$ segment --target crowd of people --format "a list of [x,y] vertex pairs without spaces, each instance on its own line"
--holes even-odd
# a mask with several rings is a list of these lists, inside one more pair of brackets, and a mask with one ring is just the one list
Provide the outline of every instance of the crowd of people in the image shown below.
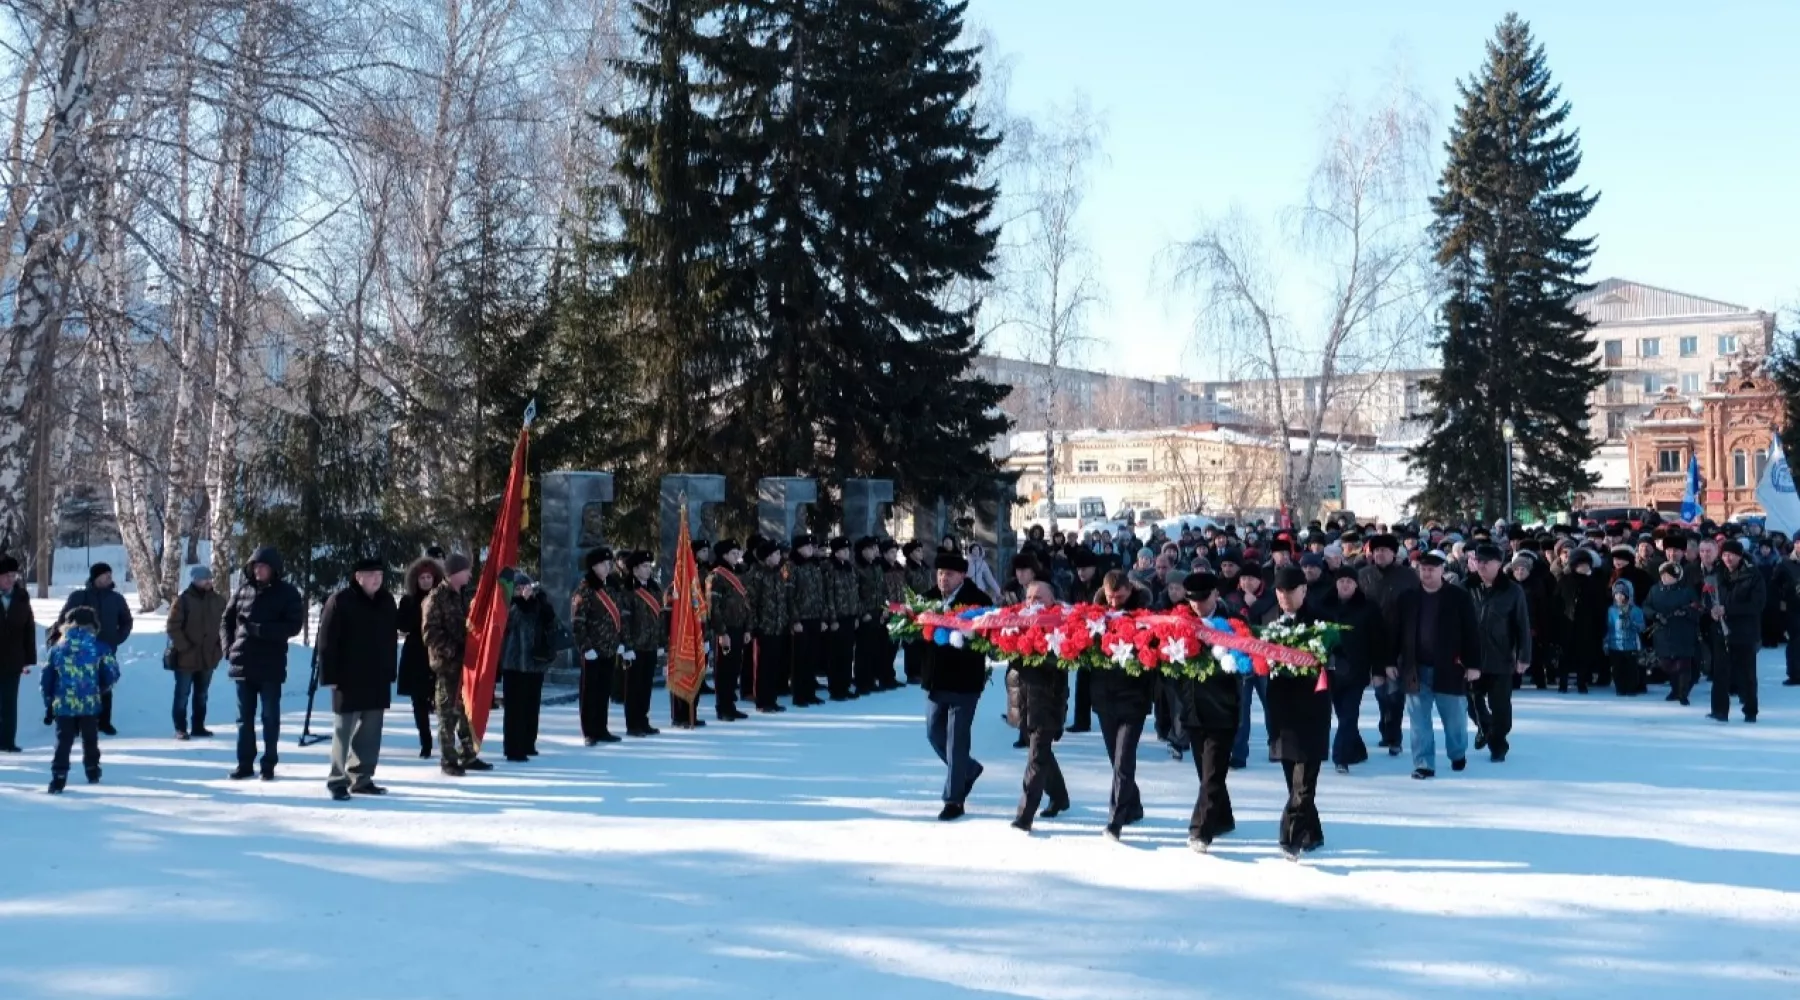
[[[1377,749],[1410,754],[1414,779],[1436,778],[1438,731],[1452,772],[1466,769],[1471,749],[1499,765],[1513,749],[1513,693],[1523,687],[1636,696],[1664,683],[1668,700],[1686,706],[1697,683],[1711,681],[1709,718],[1726,723],[1734,696],[1745,722],[1757,721],[1756,651],[1800,632],[1800,544],[1731,525],[1482,526],[1313,524],[1299,530],[1216,527],[1139,539],[1135,533],[1048,534],[1034,527],[1000,575],[980,548],[947,536],[934,546],[879,537],[695,542],[705,586],[713,716],[722,723],[746,719],[740,701],[767,715],[919,684],[927,693],[927,742],[946,767],[940,820],[957,820],[985,767],[970,754],[972,722],[994,666],[1004,666],[1008,718],[1026,758],[1015,828],[1072,807],[1053,746],[1066,734],[1099,730],[1114,774],[1105,833],[1115,839],[1144,815],[1135,766],[1146,722],[1176,760],[1191,755],[1200,782],[1188,842],[1200,852],[1234,828],[1227,776],[1250,761],[1253,701],[1261,703],[1268,758],[1281,764],[1290,791],[1279,840],[1291,858],[1324,844],[1315,795],[1324,762],[1341,774],[1370,759],[1359,719],[1367,690],[1375,690]],[[365,560],[322,608],[315,659],[335,717],[327,790],[338,800],[386,792],[374,782],[383,718],[395,693],[410,700],[421,751],[451,777],[493,768],[479,757],[463,701],[472,563],[465,555],[433,553],[406,569],[395,598],[384,563]],[[1345,626],[1320,684],[1305,678],[1217,673],[1202,680],[990,661],[965,646],[892,641],[887,616],[911,594],[945,608],[1092,603],[1117,611],[1155,610],[1205,620],[1238,619],[1255,628],[1321,622]],[[669,632],[667,602],[651,553],[597,548],[584,555],[581,580],[563,607],[520,568],[503,572],[512,598],[500,669],[504,757],[517,764],[535,757],[545,673],[567,652],[579,672],[579,724],[586,746],[617,742],[610,705],[621,704],[625,737],[652,738],[651,693]],[[229,599],[200,566],[166,618],[174,739],[205,738],[211,674],[223,660],[238,691],[237,779],[274,779],[289,642],[305,626],[305,605],[273,548],[258,550]],[[106,565],[96,565],[51,627],[40,689],[56,736],[51,792],[65,788],[74,740],[81,737],[88,781],[100,781],[98,736],[117,734],[110,716],[117,650],[131,634],[132,616]],[[19,677],[38,661],[35,625],[15,561],[0,558],[0,752],[17,752]],[[670,695],[671,724],[700,728],[699,706]],[[1787,685],[1800,685],[1800,659],[1789,645]]]

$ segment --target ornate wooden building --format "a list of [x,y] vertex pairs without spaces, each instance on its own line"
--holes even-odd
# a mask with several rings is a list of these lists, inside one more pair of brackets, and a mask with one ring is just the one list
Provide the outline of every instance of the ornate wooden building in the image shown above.
[[1689,457],[1698,454],[1702,480],[1702,500],[1706,517],[1722,521],[1741,514],[1762,513],[1755,494],[1774,432],[1781,422],[1782,406],[1776,386],[1751,362],[1745,362],[1716,378],[1698,398],[1683,397],[1674,386],[1665,389],[1647,414],[1627,431],[1632,504],[1668,513],[1679,513],[1686,486]]

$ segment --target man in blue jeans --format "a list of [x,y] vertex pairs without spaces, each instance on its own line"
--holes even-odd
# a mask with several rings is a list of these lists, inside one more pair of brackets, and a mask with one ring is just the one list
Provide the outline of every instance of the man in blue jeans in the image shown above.
[[[1261,565],[1254,560],[1244,559],[1238,578],[1239,590],[1222,601],[1231,616],[1243,619],[1254,628],[1266,625],[1281,614],[1276,599],[1263,578]],[[1252,673],[1240,676],[1240,722],[1232,750],[1230,764],[1231,769],[1242,769],[1248,765],[1252,693],[1258,702],[1263,704],[1266,737],[1272,742],[1274,733],[1267,731],[1266,701],[1269,681],[1266,676]]]
[[305,617],[304,601],[296,588],[282,579],[283,562],[274,547],[262,547],[253,557],[244,581],[225,611],[221,627],[231,678],[237,682],[239,718],[238,767],[229,777],[241,781],[255,774],[257,708],[260,701],[264,752],[261,764],[261,780],[274,780],[279,732],[281,690],[286,678],[288,641],[301,631]]
[[[971,728],[976,709],[987,679],[986,658],[964,646],[965,636],[952,632],[950,644],[928,646],[922,676],[924,688],[928,694],[927,737],[933,751],[948,767],[939,821],[951,821],[963,816],[965,799],[984,769],[970,754]],[[922,596],[938,603],[944,611],[993,606],[992,597],[967,581],[968,563],[961,555],[940,551],[936,564],[937,587]]]
[[1442,717],[1447,755],[1455,772],[1466,767],[1467,721],[1465,702],[1469,682],[1479,677],[1480,650],[1475,606],[1469,592],[1444,582],[1444,557],[1436,552],[1427,552],[1418,560],[1419,589],[1403,594],[1399,600],[1400,680],[1408,697],[1415,779],[1424,780],[1435,776],[1435,749],[1432,718],[1433,709]]

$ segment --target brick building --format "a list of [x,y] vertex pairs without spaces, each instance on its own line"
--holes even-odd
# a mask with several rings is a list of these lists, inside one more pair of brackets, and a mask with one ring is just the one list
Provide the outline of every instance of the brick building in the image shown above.
[[1702,501],[1706,516],[1718,520],[1762,512],[1755,494],[1774,432],[1782,419],[1782,402],[1777,388],[1752,362],[1744,361],[1733,371],[1716,377],[1706,391],[1691,399],[1671,386],[1663,392],[1646,415],[1627,430],[1631,504],[1678,514],[1685,491],[1689,456],[1698,455],[1703,484]]

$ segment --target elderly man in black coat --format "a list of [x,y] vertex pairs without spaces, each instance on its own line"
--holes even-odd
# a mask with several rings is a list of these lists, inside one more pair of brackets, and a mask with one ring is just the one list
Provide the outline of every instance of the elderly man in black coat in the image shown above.
[[1435,744],[1432,719],[1434,710],[1442,720],[1447,754],[1456,772],[1465,769],[1468,728],[1466,697],[1469,683],[1480,677],[1481,652],[1475,606],[1469,592],[1446,581],[1446,559],[1434,550],[1419,557],[1419,588],[1402,594],[1399,600],[1399,676],[1408,696],[1415,780],[1435,777]]
[[273,781],[278,757],[281,688],[286,679],[289,640],[301,632],[305,619],[305,603],[298,590],[283,579],[283,562],[277,550],[266,546],[257,550],[246,572],[246,578],[225,611],[221,629],[229,667],[229,676],[237,682],[239,715],[238,768],[229,776],[236,781],[255,775],[257,706],[260,701],[264,746],[261,770],[262,781]]
[[[1121,669],[1101,669],[1094,672],[1092,683],[1093,705],[1100,722],[1105,747],[1113,772],[1109,817],[1103,833],[1111,840],[1119,841],[1123,828],[1144,818],[1144,812],[1135,775],[1139,741],[1154,700],[1156,675],[1147,671],[1131,677]],[[1150,597],[1147,588],[1130,580],[1125,570],[1114,570],[1107,573],[1097,602],[1111,611],[1125,613],[1149,609]]]
[[28,668],[36,663],[36,630],[28,592],[20,581],[18,561],[12,557],[0,556],[0,753],[22,753],[17,743],[18,695],[21,679]]
[[[1329,684],[1322,684],[1319,676],[1301,675],[1270,675],[1265,707],[1270,734],[1269,759],[1281,765],[1289,794],[1279,825],[1279,845],[1289,861],[1324,845],[1324,834],[1315,801],[1320,766],[1328,754],[1332,711]],[[1312,624],[1320,619],[1307,605],[1307,584],[1302,570],[1288,566],[1277,572],[1274,585],[1280,615],[1270,624]]]
[[[943,794],[944,805],[938,818],[945,822],[963,817],[965,800],[984,767],[970,755],[971,728],[976,709],[987,680],[986,657],[962,645],[962,638],[952,634],[955,645],[930,645],[923,672],[923,686],[928,695],[927,736],[932,749],[948,768]],[[940,605],[946,611],[972,606],[989,607],[994,603],[991,597],[967,580],[968,561],[956,552],[940,551],[936,565],[936,587],[921,596]]]
[[366,559],[355,564],[352,583],[332,595],[324,605],[318,636],[320,683],[331,688],[335,720],[327,787],[334,800],[347,801],[355,794],[380,795],[387,791],[372,781],[379,756],[383,717],[391,702],[390,692],[396,673],[398,605],[385,587],[385,566],[380,559]]
[[[1188,845],[1194,852],[1207,853],[1214,838],[1235,831],[1235,821],[1227,783],[1230,757],[1239,722],[1240,686],[1238,674],[1220,669],[1204,680],[1182,679],[1179,683],[1183,726],[1194,749],[1193,761],[1199,777],[1199,793],[1190,821]],[[1184,581],[1188,614],[1202,620],[1226,615],[1219,593],[1220,580],[1210,573],[1192,573]]]

